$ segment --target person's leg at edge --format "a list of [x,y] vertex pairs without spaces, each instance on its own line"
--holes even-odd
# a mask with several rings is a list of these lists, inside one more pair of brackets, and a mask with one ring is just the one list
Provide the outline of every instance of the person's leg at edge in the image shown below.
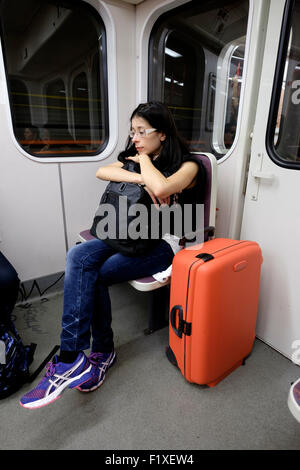
[[21,398],[20,403],[23,407],[32,409],[47,405],[59,397],[66,388],[75,388],[90,378],[92,366],[82,350],[90,348],[90,327],[94,308],[95,288],[99,274],[99,268],[104,261],[115,252],[100,240],[94,240],[75,246],[67,253],[64,290],[64,306],[62,320],[61,349],[59,357],[55,356],[52,362],[48,363],[45,377],[41,381],[35,388]]
[[10,321],[12,312],[16,302],[20,283],[17,272],[4,255],[0,251],[0,322],[7,323]]

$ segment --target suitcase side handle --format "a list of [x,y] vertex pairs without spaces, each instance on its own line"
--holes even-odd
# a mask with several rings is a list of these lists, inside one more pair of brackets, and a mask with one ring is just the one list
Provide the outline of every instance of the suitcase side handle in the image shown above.
[[[182,306],[178,305],[176,305],[172,307],[170,314],[170,320],[172,328],[176,335],[180,338],[182,338],[182,329],[183,313]],[[178,319],[179,317],[178,325],[178,329],[176,326],[176,314],[178,311]]]

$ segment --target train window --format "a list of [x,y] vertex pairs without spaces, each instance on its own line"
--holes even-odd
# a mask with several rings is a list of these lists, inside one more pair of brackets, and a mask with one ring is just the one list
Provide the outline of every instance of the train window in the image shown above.
[[49,123],[53,126],[62,127],[67,126],[67,110],[66,95],[66,91],[64,83],[62,79],[58,79],[53,81],[46,85],[45,93],[46,97],[46,103],[47,119]]
[[108,100],[107,95],[106,36],[104,24],[97,12],[89,5],[82,1],[56,0],[1,0],[1,32],[13,126],[16,139],[27,152],[39,158],[88,156],[99,154],[106,146],[108,139]]
[[[11,111],[13,118],[14,122],[22,123],[26,123],[30,122],[29,96],[28,90],[26,86],[22,80],[15,79],[11,79],[10,83],[11,105],[12,103]],[[22,129],[19,125],[16,130],[18,140],[22,138]]]
[[296,0],[293,2],[287,2],[284,17],[284,21],[275,77],[268,127],[268,131],[267,144],[269,153],[275,162],[284,167],[300,169],[300,32],[298,27],[300,19],[300,0]]
[[149,81],[148,98],[164,101],[172,112],[178,128],[189,144],[191,150],[212,152],[220,159],[232,146],[236,133],[242,79],[249,6],[248,0],[236,1],[236,0],[200,2],[194,0],[161,16],[154,25],[150,36],[149,57]]
[[84,144],[86,140],[88,143],[91,139],[90,131],[89,104],[90,100],[89,99],[88,80],[85,72],[80,72],[75,78],[73,84],[72,97],[73,95],[73,114],[74,118],[75,134],[76,140],[81,140]]

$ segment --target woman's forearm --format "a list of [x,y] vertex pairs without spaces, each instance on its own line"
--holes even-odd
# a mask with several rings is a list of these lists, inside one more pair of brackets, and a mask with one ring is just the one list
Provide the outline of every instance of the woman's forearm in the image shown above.
[[158,199],[165,199],[174,194],[182,192],[186,188],[190,187],[191,184],[196,184],[196,177],[198,170],[198,163],[191,161],[185,161],[177,171],[167,178],[158,170],[154,166],[148,155],[142,153],[139,157],[142,178],[144,183]]
[[160,196],[164,190],[167,182],[167,178],[157,169],[153,165],[151,160],[148,155],[144,154],[140,156],[140,165],[143,182],[156,196]]
[[114,166],[108,166],[102,167],[99,168],[96,174],[96,177],[102,180],[108,181],[125,182],[135,183],[142,184],[142,178],[140,174],[134,172],[128,171],[122,168]]

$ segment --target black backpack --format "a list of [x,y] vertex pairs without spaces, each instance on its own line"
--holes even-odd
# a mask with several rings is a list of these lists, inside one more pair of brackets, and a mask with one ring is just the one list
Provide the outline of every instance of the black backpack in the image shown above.
[[29,366],[33,361],[35,350],[37,345],[33,343],[25,347],[12,320],[9,320],[4,323],[0,323],[0,399],[6,398],[20,389],[26,382],[32,382],[59,348],[57,344],[50,353],[40,365],[33,374],[29,374]]
[[[110,182],[107,186],[102,196],[91,227],[90,232],[96,238],[101,239],[107,244],[116,250],[128,256],[137,256],[145,254],[152,249],[160,241],[157,239],[151,239],[150,212],[152,201],[149,195],[142,185],[134,183],[122,182]],[[128,236],[128,228],[130,223],[136,216],[128,216],[128,208],[135,204],[142,204],[148,208],[148,218],[147,225],[143,227],[143,231],[147,233],[147,238],[143,238],[133,239]],[[102,237],[97,228],[100,222],[107,218],[107,213],[103,215],[102,204],[109,204],[113,206],[116,214],[116,237]],[[127,217],[119,219],[120,197],[126,195],[127,207]],[[130,160],[124,164],[123,168],[129,171],[136,172],[139,166]],[[128,238],[121,238],[119,234],[126,233]]]
[[30,346],[24,346],[20,337],[12,320],[10,320],[6,323],[0,324],[0,399],[7,397],[18,390],[24,383],[28,382],[30,377],[29,372],[29,367],[33,360],[34,353],[36,348],[36,344],[31,343]]

